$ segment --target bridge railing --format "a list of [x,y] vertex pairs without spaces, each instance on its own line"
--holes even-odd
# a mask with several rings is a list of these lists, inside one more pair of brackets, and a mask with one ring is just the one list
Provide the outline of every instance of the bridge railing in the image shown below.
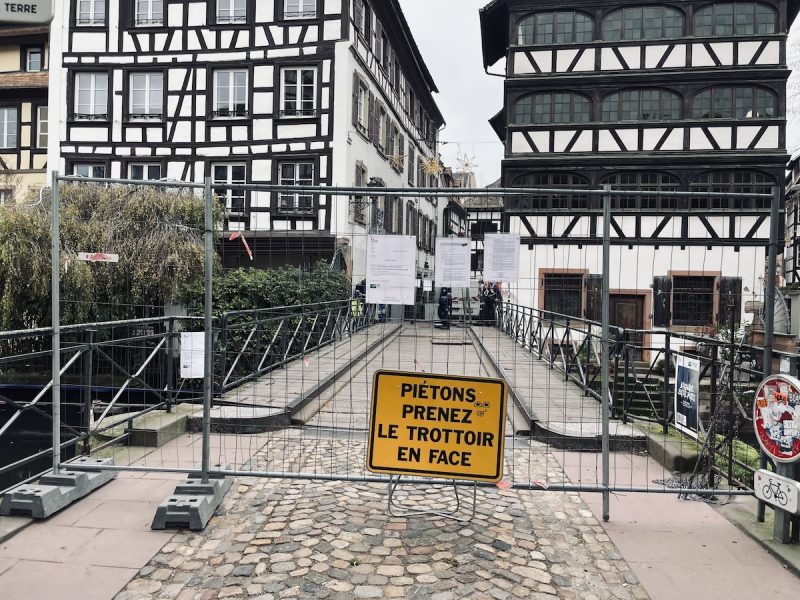
[[[624,423],[635,421],[653,426],[667,434],[675,419],[674,380],[676,361],[679,356],[689,356],[700,361],[700,440],[704,439],[712,471],[738,486],[751,488],[758,448],[752,428],[752,406],[755,392],[763,375],[764,347],[744,341],[744,336],[724,330],[715,335],[665,330],[626,329],[612,326],[610,330],[611,370],[609,395],[612,416]],[[553,369],[561,371],[566,379],[578,385],[585,395],[600,399],[601,324],[590,320],[504,302],[497,310],[497,324],[500,329]],[[800,377],[800,354],[774,349],[772,353],[773,371]],[[741,454],[747,455],[751,460],[742,460]]]
[[[202,319],[194,317],[160,317],[154,318],[63,326],[61,330],[62,452],[87,455],[112,445],[124,443],[130,436],[134,420],[159,409],[170,412],[175,402],[201,402],[200,380],[181,379],[178,362],[181,332],[202,329]],[[303,356],[368,327],[376,318],[376,307],[358,301],[339,301],[221,313],[214,321],[215,389],[218,396]],[[53,451],[48,430],[52,429],[51,392],[51,328],[0,332],[0,448],[17,441],[17,447],[32,446],[27,454],[12,457],[8,464],[0,464],[0,495],[7,486],[21,482],[10,474],[21,474],[24,481],[36,479],[46,469]]]

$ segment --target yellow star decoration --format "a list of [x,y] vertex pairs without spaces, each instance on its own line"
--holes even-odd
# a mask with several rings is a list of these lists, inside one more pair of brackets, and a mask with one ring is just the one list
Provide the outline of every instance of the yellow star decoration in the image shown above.
[[442,174],[443,170],[443,166],[438,155],[430,158],[423,158],[423,171],[428,175],[438,176]]

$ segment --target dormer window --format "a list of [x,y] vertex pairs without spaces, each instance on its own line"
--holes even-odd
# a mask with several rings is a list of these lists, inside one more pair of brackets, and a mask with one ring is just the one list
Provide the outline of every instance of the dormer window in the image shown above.
[[135,24],[137,27],[156,26],[162,26],[164,21],[163,4],[163,0],[136,0],[135,5]]
[[695,36],[702,37],[740,35],[765,35],[777,33],[777,14],[773,8],[765,4],[754,2],[735,2],[733,3],[717,3],[711,4],[695,12]]
[[43,70],[43,49],[38,47],[36,48],[29,48],[26,52],[26,59],[25,70],[28,72],[38,72]]
[[608,41],[654,39],[673,39],[683,37],[684,33],[684,14],[675,9],[661,6],[649,6],[647,7],[632,7],[616,10],[607,15],[603,21],[603,39]]
[[247,0],[217,0],[216,17],[217,24],[227,24],[246,23],[247,19]]
[[317,0],[284,0],[284,19],[311,19],[316,18],[317,8]]
[[532,14],[522,18],[517,24],[517,45],[534,45],[560,43],[577,43],[594,41],[594,21],[589,15],[575,11],[559,11]]

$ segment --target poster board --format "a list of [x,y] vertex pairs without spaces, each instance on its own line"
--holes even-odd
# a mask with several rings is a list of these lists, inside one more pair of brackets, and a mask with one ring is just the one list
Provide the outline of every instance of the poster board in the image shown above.
[[700,363],[699,359],[679,354],[676,358],[675,389],[674,397],[675,409],[675,427],[679,430],[696,439],[698,438],[699,424],[699,397]]
[[498,379],[466,377],[397,371],[379,370],[374,374],[368,443],[367,467],[370,472],[415,476],[497,482],[502,478],[504,458],[504,441],[506,420],[507,387],[504,381]]
[[465,238],[436,238],[435,287],[447,287],[461,289],[470,287],[471,259],[470,241]]
[[484,237],[484,260],[483,277],[484,281],[495,282],[517,283],[519,279],[520,261],[520,235],[504,233],[498,234],[487,233]]
[[204,376],[205,362],[205,336],[204,332],[182,332],[180,339],[180,377],[183,379],[202,379]]
[[411,305],[415,304],[417,247],[415,236],[381,235],[369,235],[367,241],[366,302],[370,304],[384,304]]

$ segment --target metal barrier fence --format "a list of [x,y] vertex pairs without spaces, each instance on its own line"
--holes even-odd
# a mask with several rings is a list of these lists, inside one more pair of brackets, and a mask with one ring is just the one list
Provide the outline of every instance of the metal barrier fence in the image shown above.
[[[511,407],[507,420],[505,483],[517,489],[603,493],[605,517],[611,491],[716,495],[749,494],[746,482],[734,472],[736,439],[720,447],[715,436],[728,433],[720,424],[710,428],[723,405],[721,388],[732,389],[735,373],[755,373],[755,367],[743,365],[739,359],[748,350],[738,345],[728,363],[725,342],[687,334],[612,326],[609,315],[610,280],[621,272],[610,267],[611,190],[578,190],[580,194],[603,198],[604,210],[593,212],[604,228],[602,264],[595,249],[576,247],[571,258],[581,270],[602,274],[602,318],[598,322],[510,302],[498,303],[496,315],[482,324],[468,319],[437,328],[431,313],[422,318],[417,310],[408,321],[403,310],[380,310],[369,305],[359,311],[352,310],[351,299],[304,306],[213,313],[214,244],[224,239],[222,225],[213,221],[215,193],[211,179],[202,184],[53,178],[53,328],[49,331],[56,352],[37,350],[39,360],[52,359],[53,423],[61,423],[62,374],[66,377],[90,348],[125,377],[122,386],[116,388],[115,400],[103,408],[101,423],[122,403],[121,394],[134,381],[139,382],[177,337],[179,317],[161,321],[163,331],[120,338],[141,353],[136,364],[122,364],[97,344],[84,342],[77,354],[68,354],[70,329],[60,325],[59,185],[103,184],[129,186],[132,194],[143,186],[180,187],[202,192],[205,214],[203,316],[187,320],[192,330],[204,331],[205,351],[202,385],[199,381],[184,384],[198,393],[187,400],[177,397],[176,366],[168,359],[172,374],[146,388],[160,400],[125,418],[129,434],[135,420],[152,412],[164,418],[178,400],[185,404],[188,431],[201,434],[183,444],[165,444],[158,451],[139,453],[114,447],[129,438],[118,437],[94,447],[115,457],[115,470],[164,471],[209,478],[229,475],[388,483],[390,477],[366,472],[364,457],[372,375],[378,369],[502,377],[510,383]],[[646,454],[648,439],[673,440],[680,450],[698,451],[698,472],[703,469],[704,449],[702,436],[697,442],[678,435],[670,427],[669,376],[657,375],[659,355],[668,373],[672,359],[684,350],[675,340],[706,346],[703,373],[715,390],[709,424],[712,461],[704,479],[677,477]],[[365,193],[364,189],[225,183],[225,193],[326,195],[330,203]],[[563,193],[565,190],[536,189],[448,190],[430,188],[380,190],[382,197],[429,203],[428,197]],[[766,281],[764,346],[748,351],[759,351],[764,373],[772,369],[772,306],[775,282]],[[348,235],[352,246],[366,246],[367,228],[357,230],[357,212],[346,226],[331,226],[330,237]],[[742,194],[751,198],[772,199],[770,266],[774,272],[779,194]],[[542,291],[532,265],[515,292],[532,300]],[[691,195],[689,192],[635,190],[635,195]],[[73,445],[99,430],[74,428]],[[53,448],[62,447],[61,427],[53,427]],[[53,453],[53,471],[63,466],[58,452]],[[736,193],[701,193],[709,197],[737,196]],[[254,239],[290,239],[288,233]],[[717,457],[724,452],[730,460],[721,467]],[[408,478],[409,483],[429,483],[429,479]],[[634,194],[631,190],[614,190],[613,194]],[[454,295],[465,297],[473,295],[469,289]],[[417,231],[420,252],[425,244]]]

